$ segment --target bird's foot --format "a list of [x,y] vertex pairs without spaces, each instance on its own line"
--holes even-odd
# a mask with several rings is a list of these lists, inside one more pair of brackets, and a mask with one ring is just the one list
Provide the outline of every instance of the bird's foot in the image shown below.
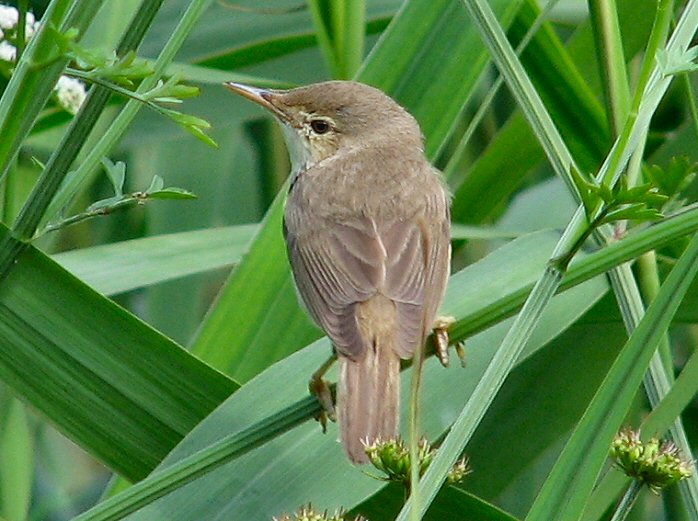
[[327,429],[327,424],[328,420],[336,422],[335,399],[331,387],[323,377],[324,375],[334,362],[337,356],[332,355],[312,376],[309,382],[309,390],[311,394],[315,396],[321,406],[321,410],[315,418],[321,425],[324,434]]
[[[449,352],[448,354],[449,338],[448,330],[455,322],[455,318],[450,316],[437,316],[433,325],[433,333],[435,352],[443,367],[449,367]],[[455,345],[456,352],[460,360],[463,367],[465,367],[465,353],[462,342],[457,342]]]
[[326,433],[328,420],[334,422],[336,421],[336,415],[332,390],[327,381],[319,377],[314,376],[309,383],[309,390],[311,394],[313,394],[321,405],[321,410],[315,418],[321,425],[323,433]]

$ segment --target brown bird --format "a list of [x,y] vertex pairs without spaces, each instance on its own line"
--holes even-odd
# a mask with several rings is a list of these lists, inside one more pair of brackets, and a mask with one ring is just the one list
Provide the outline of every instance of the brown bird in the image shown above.
[[230,82],[225,86],[268,109],[282,124],[292,162],[292,178],[285,209],[284,232],[289,258],[297,288],[310,315],[332,341],[340,364],[337,405],[340,439],[350,459],[357,464],[368,461],[362,443],[398,435],[400,358],[407,359],[424,346],[442,300],[450,268],[450,236],[449,199],[440,174],[425,158],[421,132],[415,118],[379,89],[351,81],[331,81],[289,90],[266,90]]

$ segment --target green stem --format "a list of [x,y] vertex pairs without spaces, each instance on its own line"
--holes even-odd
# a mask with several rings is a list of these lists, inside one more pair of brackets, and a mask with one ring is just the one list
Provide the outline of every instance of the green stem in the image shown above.
[[601,68],[601,75],[604,81],[609,127],[615,135],[621,130],[630,108],[629,88],[626,69],[615,0],[589,0],[589,7],[593,30],[596,40],[597,57]]
[[[48,222],[64,208],[78,191],[81,186],[100,165],[102,160],[116,144],[141,107],[141,103],[132,99],[124,106],[119,114],[112,122],[108,130],[91,149],[81,164],[60,188],[53,198],[41,222],[43,226]],[[164,73],[202,13],[203,13],[213,0],[194,0],[190,5],[163,48],[153,66],[153,74],[144,79],[137,90],[139,95],[153,88]]]
[[346,79],[355,77],[359,69],[363,59],[365,43],[366,23],[366,0],[347,0],[345,8],[346,9],[344,35],[345,42],[344,51],[344,58]]
[[[552,265],[548,266],[536,285],[475,390],[463,409],[421,482],[420,489],[424,494],[419,509],[420,515],[424,514],[443,482],[447,472],[470,438],[503,382],[513,362],[509,358],[518,356],[533,327],[558,286],[561,275]],[[547,154],[554,169],[561,176],[579,201],[581,198],[569,168],[574,166],[571,156],[520,64],[489,6],[482,0],[464,0],[467,10],[481,32],[494,60],[506,78],[522,109]],[[647,95],[643,97],[638,110],[631,112],[620,135],[597,176],[598,180],[611,186],[615,184],[630,156],[640,143],[653,115],[671,80],[662,76],[654,66],[648,84]],[[698,24],[695,14],[698,0],[690,0],[678,24],[668,50],[685,50]],[[552,261],[573,250],[570,246],[586,230],[584,210],[580,208],[570,222],[552,257]],[[407,521],[411,508],[409,500],[398,515],[398,521]]]
[[29,5],[29,0],[19,0],[17,5],[19,13],[17,29],[17,38],[15,43],[16,49],[16,60],[19,61],[26,45],[26,16]]
[[138,92],[129,90],[116,84],[91,73],[70,68],[66,68],[64,72],[67,76],[78,78],[102,87],[128,99],[134,100],[144,105],[162,115],[167,116],[166,112],[158,104],[147,98]]
[[[653,250],[644,254],[638,258],[636,266],[637,277],[639,282],[640,293],[644,302],[649,303],[655,298],[659,290],[661,283],[659,276],[656,254]],[[671,355],[670,341],[668,335],[665,335],[660,343],[658,353],[662,359],[664,369],[662,378],[664,378],[670,383],[674,380],[673,373],[674,364]],[[657,402],[661,400],[661,396],[657,395]],[[652,401],[655,407],[658,404]],[[651,377],[651,372],[647,374]]]
[[425,355],[424,350],[424,343],[416,349],[413,358],[410,395],[409,430],[410,476],[410,498],[411,502],[414,506],[412,512],[411,521],[419,521],[418,510],[417,504],[420,505],[419,489],[420,469],[419,454],[420,424],[420,393],[424,359]]
[[[600,28],[599,47],[600,60],[606,65],[603,69],[607,91],[607,101],[614,131],[619,132],[621,119],[627,110],[629,91],[613,0],[591,0],[592,16]],[[645,313],[643,299],[631,270],[627,266],[617,268],[608,274],[628,333],[632,334]],[[633,103],[635,113],[639,109],[652,73],[657,50],[664,46],[670,26],[673,9],[673,0],[658,2],[655,19],[641,69],[640,78]],[[657,351],[651,359],[648,371],[644,379],[644,386],[652,408],[656,407],[671,388],[673,364],[668,333],[661,337]],[[647,253],[638,259],[637,272],[644,290],[644,302],[652,302],[659,290],[659,276],[654,253]],[[698,477],[682,481],[680,489],[691,520],[698,520]],[[629,163],[627,175],[629,186],[633,186],[640,176],[643,152],[647,133],[646,129]],[[671,437],[683,453],[690,458],[691,450],[681,421],[678,417],[671,427]]]
[[533,289],[502,343],[493,357],[465,406],[459,414],[435,457],[421,480],[420,491],[423,495],[419,504],[415,504],[412,496],[398,516],[397,521],[404,521],[423,517],[452,466],[484,416],[495,397],[497,391],[501,386],[518,359],[540,318],[551,299],[558,289],[563,275],[554,267],[549,265]]
[[[313,397],[308,397],[265,419],[244,431],[230,435],[211,446],[153,475],[79,517],[74,521],[90,521],[116,519],[136,510],[233,459],[285,431],[315,416],[322,409]],[[535,291],[538,296],[544,295],[558,286],[568,288],[581,283],[605,271],[614,265],[636,256],[638,247],[646,249],[655,247],[658,243],[652,241],[652,237],[662,243],[694,231],[698,231],[698,208],[658,224],[647,230],[635,233],[603,250],[590,255],[572,265],[565,284],[560,285],[557,276],[547,279],[548,289],[539,287]],[[540,298],[529,299],[528,307],[534,306]],[[497,363],[491,363],[488,372],[499,369]],[[453,341],[463,340],[465,333],[452,337]],[[272,433],[266,432],[270,425],[279,430]],[[505,367],[498,370],[507,372]],[[265,438],[258,437],[264,432]],[[482,383],[486,381],[483,375]]]
[[[12,236],[7,236],[0,245],[0,280],[4,277],[11,268],[23,245],[32,239],[51,201],[98,119],[106,104],[111,93],[108,89],[97,86],[91,89],[87,97],[57,148],[51,156],[42,173],[21,210],[12,229]],[[143,1],[118,47],[117,54],[122,55],[137,48],[164,0]]]
[[691,115],[691,119],[695,135],[698,140],[698,109],[696,105],[695,96],[693,90],[692,84],[690,78],[688,74],[682,74],[682,81],[686,95]]
[[[460,169],[461,162],[472,137],[490,108],[494,99],[504,82],[504,77],[500,74],[490,88],[487,94],[479,104],[476,112],[471,119],[456,148],[452,154],[444,170],[444,176],[448,179],[451,186],[457,186],[453,178]],[[547,3],[534,22],[529,28],[523,38],[517,46],[515,52],[518,57],[521,54],[546,20],[547,16],[560,0],[553,0]],[[484,70],[476,83],[479,84],[489,75],[489,70]]]
[[631,105],[631,111],[638,111],[652,77],[656,70],[656,55],[659,50],[665,47],[670,28],[673,15],[673,0],[658,0],[657,5],[657,9],[655,18],[643,59],[638,81]]
[[638,481],[633,479],[631,483],[617,507],[611,520],[609,521],[624,521],[627,517],[639,496],[639,493],[642,487]]
[[149,477],[76,517],[72,521],[115,521],[121,519],[203,475],[243,455],[306,421],[319,411],[320,406],[314,397],[309,397],[296,403],[274,415],[270,416],[247,428],[224,438],[202,450],[182,459],[168,467],[153,472]]
[[[77,0],[54,0],[44,15],[44,21],[20,59],[0,99],[0,173],[0,181],[4,178],[31,128],[37,115],[46,102],[63,67],[67,62],[67,58],[58,63],[37,70],[33,64],[45,62],[54,51],[55,45],[49,26],[65,28],[66,14]],[[94,14],[93,9],[100,7],[101,1],[87,1],[83,7]],[[79,25],[80,31],[85,28]]]
[[321,0],[309,0],[308,3],[315,28],[316,36],[319,46],[332,77],[336,78],[340,78],[342,74],[340,59],[337,53],[336,47],[330,35],[329,27],[327,26],[327,22],[332,23],[330,20],[326,20],[322,9]]

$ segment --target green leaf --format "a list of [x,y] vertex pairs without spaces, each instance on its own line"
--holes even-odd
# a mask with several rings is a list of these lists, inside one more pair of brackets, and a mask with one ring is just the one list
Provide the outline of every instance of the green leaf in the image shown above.
[[647,367],[661,337],[666,330],[684,295],[698,271],[698,235],[696,235],[660,289],[656,297],[619,355],[557,461],[526,519],[530,521],[555,519],[562,521],[578,519],[582,513],[608,452],[612,438],[621,426],[644,375]]
[[657,165],[652,165],[647,171],[650,180],[653,185],[659,187],[660,192],[670,197],[674,197],[685,189],[692,181],[695,177],[697,164],[685,156],[671,157],[668,167],[664,169]]
[[[516,521],[516,518],[473,494],[455,487],[446,487],[436,497],[429,510],[422,519],[426,521],[440,521],[449,519],[456,515],[462,521]],[[360,514],[369,519],[394,519],[399,511],[404,500],[404,488],[391,484],[363,503],[349,513],[351,516]]]
[[163,189],[164,185],[164,181],[161,176],[155,174],[153,177],[149,186],[145,191],[146,194],[157,191]]
[[[60,430],[97,458],[129,479],[138,480],[150,472],[182,437],[236,388],[236,384],[194,358],[181,348],[121,308],[97,294],[35,249],[29,247],[20,256],[0,288],[0,378],[43,415],[50,419]],[[0,236],[8,235],[7,228],[1,227]]]
[[115,165],[109,158],[105,157],[102,160],[102,164],[114,189],[115,195],[119,196],[123,195],[123,189],[125,180],[126,166],[125,162],[117,162]]
[[[602,107],[584,78],[594,78],[598,71],[594,52],[591,24],[587,21],[581,24],[565,48],[552,28],[541,29],[520,58],[562,134],[581,170],[586,172],[595,170],[608,148],[610,139]],[[466,171],[460,174],[452,209],[453,219],[460,222],[477,223],[491,219],[500,205],[519,187],[528,173],[541,163],[543,156],[540,146],[520,112],[516,112]],[[627,60],[644,47],[653,21],[655,6],[628,0],[619,0],[618,7]],[[522,36],[540,11],[534,2],[528,2],[511,28]]]
[[657,210],[651,208],[647,208],[644,203],[636,203],[620,209],[611,211],[607,215],[602,221],[602,223],[610,223],[622,220],[634,220],[639,221],[658,220],[662,218],[663,214]]
[[33,433],[30,427],[27,413],[24,405],[9,393],[5,391],[0,399],[0,452],[3,456],[0,460],[0,516],[8,521],[23,521],[27,518],[31,501],[31,494],[33,481],[34,455],[35,450]]
[[[317,424],[307,423],[242,457],[230,462],[131,515],[127,519],[158,519],[196,520],[216,515],[267,519],[310,501],[318,508],[352,507],[372,495],[382,485],[350,464],[336,441],[336,426],[330,425],[328,435],[322,435]],[[330,348],[324,339],[274,365],[244,386],[193,431],[163,464],[167,466],[233,433],[239,432],[288,406],[301,403],[307,395],[307,378],[326,358]],[[554,243],[556,234],[540,233],[520,238],[503,247],[499,251],[452,277],[442,313],[457,317],[459,326],[453,332],[455,339],[463,338],[463,331],[469,327],[468,315],[478,308],[482,311],[488,307],[486,302],[499,301],[511,286],[523,285],[538,274],[540,263]],[[481,376],[508,324],[505,322],[470,339],[467,370],[455,366],[446,370],[433,358],[426,362],[423,400],[431,405],[424,413],[424,429],[431,439],[442,434],[460,408],[460,400],[443,400],[444,396],[468,396]],[[529,356],[560,333],[607,290],[604,280],[597,279],[559,297],[532,339],[525,356]],[[288,488],[289,474],[279,469],[293,469],[293,487]],[[403,391],[408,391],[409,374],[403,374]],[[155,492],[145,481],[138,489]],[[249,437],[263,436],[263,432],[254,432]],[[278,382],[284,382],[283,392],[279,392]],[[259,472],[259,468],[268,468],[269,472]]]
[[95,290],[105,295],[113,295],[185,276],[232,265],[241,258],[258,227],[252,224],[159,235],[66,252],[54,255],[53,259]]
[[4,177],[12,161],[16,156],[22,143],[27,136],[36,118],[50,96],[54,85],[67,62],[68,57],[62,57],[57,61],[40,68],[35,65],[55,56],[56,44],[50,29],[52,24],[65,29],[72,27],[77,31],[84,30],[103,2],[99,0],[80,2],[80,6],[67,13],[68,9],[75,6],[71,0],[57,0],[52,3],[45,13],[43,22],[38,32],[30,41],[0,99],[0,134],[3,138],[0,142],[0,179]]
[[147,192],[148,199],[177,199],[181,200],[196,199],[197,195],[183,188],[171,187],[165,188]]
[[661,68],[663,74],[666,76],[695,71],[698,67],[695,60],[698,55],[698,47],[693,47],[682,52],[676,51],[668,51],[663,49],[657,52],[656,58]]

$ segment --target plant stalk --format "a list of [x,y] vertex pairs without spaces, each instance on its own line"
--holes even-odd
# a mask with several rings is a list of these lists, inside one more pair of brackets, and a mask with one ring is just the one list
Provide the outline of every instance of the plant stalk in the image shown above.
[[625,521],[632,508],[636,502],[639,496],[639,493],[642,487],[640,483],[637,480],[633,479],[616,509],[613,516],[610,521]]

